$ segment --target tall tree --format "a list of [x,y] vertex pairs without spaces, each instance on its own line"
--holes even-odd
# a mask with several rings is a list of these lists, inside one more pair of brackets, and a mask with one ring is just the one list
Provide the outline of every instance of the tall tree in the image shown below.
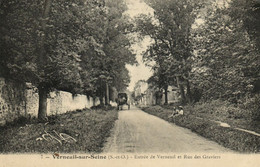
[[30,0],[3,0],[1,3],[1,40],[1,69],[4,69],[2,75],[9,78],[16,79],[26,82],[30,82],[37,86],[39,91],[39,109],[38,118],[44,120],[46,116],[47,95],[53,88],[57,89],[69,91],[73,93],[77,93],[81,92],[82,82],[79,74],[81,70],[79,62],[81,61],[79,53],[86,49],[84,47],[90,45],[86,35],[89,35],[86,22],[88,13],[92,13],[97,8],[89,8],[86,4],[87,1],[67,1],[63,0],[59,1],[44,0],[46,1],[38,0],[34,1]]
[[[109,102],[109,90],[111,90],[111,87],[116,87],[117,91],[121,91],[126,88],[130,80],[127,69],[125,67],[126,64],[131,64],[136,63],[135,56],[132,52],[130,47],[132,42],[129,33],[131,33],[132,25],[128,17],[124,13],[127,9],[124,1],[106,0],[102,5],[100,12],[96,12],[93,18],[94,22],[92,23],[93,27],[97,27],[97,30],[93,29],[94,34],[97,34],[97,39],[96,41],[99,49],[94,52],[87,49],[83,55],[82,61],[83,59],[82,65],[85,70],[85,76],[87,72],[87,82],[83,82],[86,84],[86,91],[90,93],[93,96],[99,97],[102,106],[104,102],[103,100],[105,97],[105,103],[108,104]],[[88,81],[88,78],[91,78],[91,82]]]
[[[163,80],[171,82],[177,84],[180,90],[182,97],[183,102],[187,101],[191,101],[190,94],[189,73],[191,69],[190,59],[193,54],[192,46],[190,38],[191,38],[191,32],[192,26],[198,13],[198,9],[201,8],[203,3],[200,1],[191,1],[187,0],[181,1],[173,0],[175,1],[165,0],[167,1],[151,0],[147,0],[146,3],[151,6],[154,10],[154,16],[147,16],[141,15],[136,21],[138,30],[143,36],[147,35],[154,40],[153,46],[149,48],[151,54],[147,55],[155,61],[165,76]],[[186,96],[184,90],[184,85],[186,88]],[[168,82],[165,86],[166,89],[169,83]]]
[[[220,5],[216,3],[209,9],[205,18],[205,23],[195,30],[196,34],[196,42],[194,42],[196,48],[198,52],[194,59],[192,76],[193,80],[192,81],[194,85],[203,90],[202,96],[206,99],[213,99],[220,98],[234,102],[236,102],[252,92],[254,85],[259,79],[259,62],[259,52],[256,41],[257,37],[252,37],[248,30],[245,27],[246,22],[243,21],[244,16],[240,17],[234,16],[234,10],[237,11],[237,8],[232,8],[236,0],[233,1],[226,1],[226,5]],[[247,7],[243,5],[239,7],[242,12]]]

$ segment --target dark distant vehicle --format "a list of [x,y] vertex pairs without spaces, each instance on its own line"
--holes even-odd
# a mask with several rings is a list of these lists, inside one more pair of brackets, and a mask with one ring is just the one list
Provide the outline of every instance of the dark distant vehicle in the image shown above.
[[128,98],[126,93],[118,93],[117,103],[117,107],[118,111],[121,107],[121,111],[123,109],[123,105],[127,105],[128,107],[128,111],[130,108],[130,103],[128,103]]

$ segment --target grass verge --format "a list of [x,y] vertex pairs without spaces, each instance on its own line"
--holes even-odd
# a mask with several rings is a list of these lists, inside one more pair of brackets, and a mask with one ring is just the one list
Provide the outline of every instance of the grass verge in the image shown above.
[[[0,153],[51,153],[55,152],[64,153],[71,153],[75,152],[80,153],[98,153],[102,151],[103,144],[105,143],[106,139],[110,134],[110,131],[118,117],[118,112],[115,110],[107,110],[97,109],[93,110],[86,109],[82,110],[79,110],[60,115],[54,116],[49,117],[48,123],[39,123],[35,120],[30,120],[30,122],[20,121],[13,124],[8,124],[5,126],[0,128],[1,135],[0,138]],[[43,135],[47,133],[51,135]]]
[[216,123],[206,118],[199,118],[194,114],[192,114],[188,112],[184,112],[184,115],[180,115],[173,118],[169,118],[169,114],[170,116],[172,114],[172,110],[164,108],[160,106],[151,106],[147,107],[142,107],[142,110],[152,115],[154,115],[163,119],[169,122],[175,123],[176,125],[184,127],[190,129],[200,135],[216,142],[223,146],[232,150],[237,151],[243,153],[259,153],[260,151],[260,137],[244,132],[236,130],[237,129],[222,127],[220,126]]

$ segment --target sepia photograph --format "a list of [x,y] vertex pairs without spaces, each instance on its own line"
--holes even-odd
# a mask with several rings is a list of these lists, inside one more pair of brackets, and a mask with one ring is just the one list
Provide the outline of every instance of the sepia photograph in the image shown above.
[[19,166],[168,166],[239,166],[258,167],[260,162],[260,0],[0,0],[0,167]]

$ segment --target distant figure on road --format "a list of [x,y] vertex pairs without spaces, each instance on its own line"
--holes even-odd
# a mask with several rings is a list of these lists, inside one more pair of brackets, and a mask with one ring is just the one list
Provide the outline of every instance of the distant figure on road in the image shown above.
[[118,110],[119,110],[121,106],[121,111],[123,109],[123,105],[128,105],[128,109],[130,109],[130,104],[128,102],[127,94],[125,93],[118,93],[117,104],[118,108],[117,106]]

